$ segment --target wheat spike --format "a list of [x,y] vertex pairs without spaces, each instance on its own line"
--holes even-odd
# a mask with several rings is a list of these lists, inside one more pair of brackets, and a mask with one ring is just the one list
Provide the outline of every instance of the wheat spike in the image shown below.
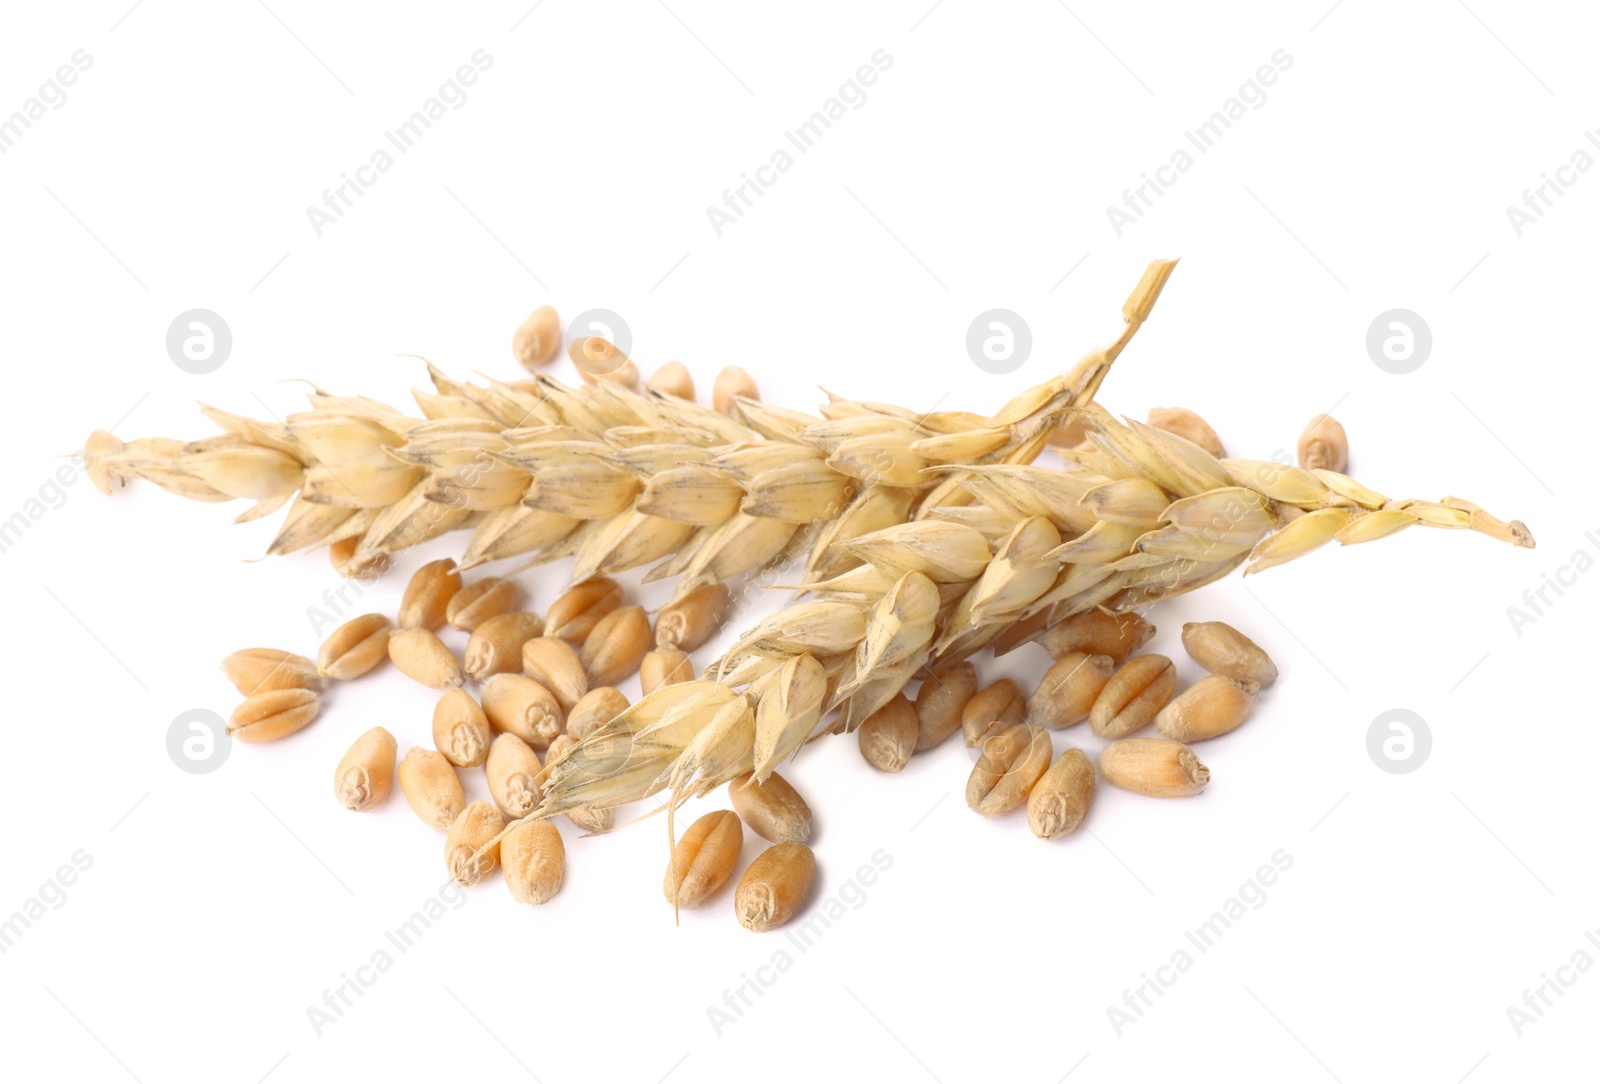
[[[1114,416],[1085,401],[1074,407],[1097,451],[1098,472],[1070,461],[1063,471],[1041,466],[981,465],[962,468],[962,483],[972,500],[993,509],[1001,532],[948,521],[949,505],[924,520],[881,530],[846,543],[867,565],[858,571],[815,585],[814,597],[790,606],[740,638],[708,671],[720,676],[678,702],[680,718],[709,720],[707,712],[733,694],[753,700],[755,725],[708,730],[680,729],[671,746],[651,746],[659,770],[611,778],[605,797],[620,804],[672,787],[669,810],[690,793],[703,793],[708,762],[723,772],[767,771],[813,736],[853,728],[894,697],[921,669],[954,664],[1015,630],[1013,646],[1089,609],[1126,612],[1199,588],[1245,564],[1248,575],[1294,560],[1325,544],[1369,541],[1413,525],[1472,531],[1524,548],[1535,545],[1524,524],[1497,519],[1469,501],[1391,500],[1344,475],[1261,461],[1221,460],[1181,437]],[[534,818],[567,806],[564,781],[556,781]],[[574,776],[580,789],[592,781]],[[716,750],[711,758],[697,740]]]
[[136,477],[197,500],[253,499],[241,521],[290,505],[271,555],[330,545],[341,570],[358,575],[380,568],[396,553],[453,530],[471,529],[460,568],[520,555],[534,564],[574,556],[573,580],[659,563],[646,579],[677,576],[680,595],[763,569],[799,551],[808,552],[807,582],[836,576],[862,559],[841,545],[878,529],[972,501],[952,467],[1032,463],[1067,412],[1090,401],[1113,362],[1142,323],[1176,261],[1157,261],[1148,269],[1124,310],[1125,329],[1112,346],[1092,352],[1070,372],[1020,394],[989,419],[960,412],[919,415],[895,407],[832,397],[818,417],[774,407],[747,396],[729,398],[726,415],[655,388],[603,380],[575,389],[542,374],[516,383],[456,381],[428,363],[433,391],[415,391],[419,419],[367,398],[311,393],[309,410],[270,424],[203,407],[224,434],[185,444],[168,440],[119,441],[108,433],[95,432],[84,448],[90,476],[103,492]]

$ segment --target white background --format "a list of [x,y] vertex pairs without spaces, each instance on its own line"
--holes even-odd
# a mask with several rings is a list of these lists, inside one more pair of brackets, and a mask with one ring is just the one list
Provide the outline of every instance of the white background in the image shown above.
[[[441,842],[396,797],[375,815],[348,815],[329,796],[331,768],[354,735],[375,724],[426,744],[432,697],[391,671],[334,691],[315,726],[278,746],[237,746],[215,774],[185,775],[167,758],[166,729],[180,711],[234,706],[216,660],[245,645],[316,649],[306,610],[339,581],[320,553],[254,564],[276,522],[229,527],[235,507],[191,504],[139,485],[108,502],[79,479],[0,558],[10,619],[1,916],[20,906],[80,849],[94,864],[0,959],[5,1076],[156,1081],[536,1078],[542,1082],[887,1079],[1105,1081],[1213,1074],[1241,1080],[1520,1080],[1588,1073],[1600,977],[1587,972],[1519,1038],[1506,1013],[1600,928],[1592,840],[1597,737],[1589,695],[1597,578],[1585,573],[1518,635],[1506,613],[1592,540],[1596,173],[1585,174],[1519,238],[1505,212],[1581,147],[1595,116],[1594,16],[1580,5],[1450,2],[1185,5],[1072,2],[733,5],[702,0],[375,5],[119,2],[7,7],[0,36],[0,116],[18,107],[80,48],[94,64],[0,159],[8,394],[0,519],[20,511],[91,429],[190,438],[209,432],[194,400],[257,415],[297,410],[305,380],[406,406],[424,354],[453,374],[516,375],[509,334],[536,304],[622,312],[644,369],[680,357],[706,389],[722,364],[745,365],[773,403],[814,405],[818,384],[864,399],[987,411],[1117,334],[1120,303],[1150,258],[1183,256],[1154,317],[1105,384],[1101,401],[1126,414],[1183,404],[1207,416],[1235,454],[1269,458],[1334,403],[1352,438],[1352,473],[1391,496],[1464,496],[1531,526],[1536,552],[1425,529],[1212,587],[1153,613],[1185,683],[1198,675],[1176,641],[1184,620],[1227,619],[1257,637],[1284,671],[1249,725],[1201,750],[1215,779],[1201,799],[1163,803],[1104,788],[1083,832],[1045,845],[1016,817],[984,822],[960,800],[972,757],[956,740],[886,778],[845,738],[813,745],[788,773],[818,813],[819,905],[881,848],[894,864],[808,952],[737,926],[726,894],[675,927],[659,890],[666,850],[660,821],[569,844],[566,889],[540,910],[514,905],[498,884],[476,889],[318,1038],[305,1014],[439,886]],[[479,48],[494,62],[454,109],[319,239],[305,214]],[[1294,65],[1144,217],[1117,237],[1105,213],[1281,48]],[[721,238],[705,213],[880,48],[893,67]],[[1106,1015],[1281,848],[1294,864],[1241,921],[1120,1036]],[[163,347],[173,316],[198,306],[223,315],[235,339],[228,363],[207,377],[180,372]],[[1008,377],[980,372],[962,344],[972,317],[1002,305],[1032,325],[1033,356]],[[1422,314],[1435,338],[1427,364],[1406,377],[1380,371],[1363,344],[1374,316],[1397,306]],[[1399,706],[1427,719],[1434,749],[1413,775],[1380,772],[1365,748],[1371,720]],[[783,948],[795,963],[720,1037],[706,1011]],[[1045,657],[1032,648],[981,670],[1036,681]],[[563,585],[560,566],[523,578],[541,612]],[[361,609],[393,609],[401,584],[382,582]]]

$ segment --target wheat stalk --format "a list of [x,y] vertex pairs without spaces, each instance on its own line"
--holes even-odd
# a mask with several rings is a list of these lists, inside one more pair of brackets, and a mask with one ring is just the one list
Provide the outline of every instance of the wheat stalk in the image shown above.
[[603,380],[575,389],[543,375],[515,384],[492,380],[483,386],[452,380],[429,363],[433,392],[414,391],[421,419],[367,398],[312,392],[308,411],[267,423],[202,406],[223,434],[185,444],[160,438],[122,442],[104,430],[92,434],[84,450],[90,477],[104,493],[136,476],[192,500],[255,500],[238,521],[255,520],[290,505],[271,555],[328,545],[341,572],[371,575],[395,553],[453,530],[471,529],[461,567],[519,555],[538,563],[573,556],[573,581],[661,562],[645,579],[679,576],[679,594],[757,571],[809,550],[807,580],[833,577],[855,563],[841,542],[969,499],[958,473],[942,478],[928,468],[1026,464],[1037,458],[1068,411],[1090,400],[1117,356],[1146,319],[1176,261],[1152,262],[1124,308],[1124,331],[1111,346],[1091,352],[1071,372],[1027,390],[990,418],[956,410],[918,415],[901,408],[832,397],[817,417],[738,396],[726,416],[666,392]]
[[923,518],[840,543],[862,566],[809,586],[813,594],[746,632],[702,679],[648,696],[545,768],[549,784],[535,820],[584,805],[617,806],[670,790],[667,821],[681,802],[749,772],[764,780],[778,762],[821,734],[852,730],[901,692],[909,681],[1000,642],[1012,648],[1063,621],[1096,608],[1113,613],[1141,608],[1214,582],[1248,561],[1246,576],[1298,558],[1332,541],[1355,545],[1417,526],[1474,531],[1523,548],[1535,545],[1525,525],[1498,519],[1469,501],[1392,500],[1343,474],[1245,459],[1220,459],[1183,438],[1131,420],[1121,421],[1087,400],[1075,407],[1092,448],[1064,454],[1064,469],[1010,464],[967,467],[958,474],[973,503],[935,507]]

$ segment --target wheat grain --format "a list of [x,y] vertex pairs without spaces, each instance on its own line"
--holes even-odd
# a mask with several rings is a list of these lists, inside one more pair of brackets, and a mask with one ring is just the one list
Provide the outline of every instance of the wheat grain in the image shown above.
[[969,748],[980,747],[989,736],[1007,731],[1024,720],[1027,710],[1027,698],[1016,682],[1010,679],[1001,679],[971,697],[962,709],[961,718],[965,745]]
[[319,690],[324,683],[316,664],[302,656],[278,649],[254,648],[234,652],[223,660],[221,668],[228,679],[242,695],[251,696],[261,692],[297,688]]
[[578,652],[566,641],[549,636],[548,629],[546,635],[527,640],[523,646],[522,655],[523,671],[525,675],[548,690],[558,704],[564,718],[588,691],[588,682]]
[[630,704],[626,696],[613,687],[602,687],[590,690],[576,702],[568,714],[566,723],[567,733],[577,741],[581,741],[590,734],[610,723],[629,708]]
[[1175,740],[1139,738],[1126,738],[1111,743],[1102,750],[1099,759],[1100,772],[1108,781],[1121,788],[1152,797],[1188,797],[1200,793],[1210,780],[1210,771],[1186,745]]
[[544,624],[537,615],[522,610],[488,618],[474,629],[463,655],[463,670],[468,676],[481,683],[496,674],[518,672],[522,667],[523,648],[528,641],[543,634]]
[[275,741],[296,733],[314,721],[320,709],[320,700],[314,691],[301,688],[289,688],[262,692],[249,697],[234,710],[226,724],[226,733],[240,741],[250,743]]
[[1039,726],[1022,723],[984,740],[981,753],[973,768],[966,787],[966,801],[970,808],[984,816],[999,816],[1021,806],[1027,801],[1029,793],[1051,765],[1052,747],[1047,732]]
[[804,843],[809,840],[813,827],[813,813],[801,795],[780,775],[773,771],[764,781],[757,782],[753,775],[729,783],[729,798],[742,821],[763,838],[774,843]]
[[383,614],[366,614],[353,619],[338,627],[319,648],[317,664],[320,675],[341,680],[351,680],[368,672],[388,659],[388,647],[393,627],[392,622]]
[[464,886],[477,884],[496,868],[499,862],[499,835],[505,826],[504,819],[491,803],[480,801],[468,804],[453,821],[448,832],[445,847],[445,865],[453,881]]
[[431,631],[437,630],[445,625],[453,598],[463,588],[462,579],[453,559],[447,558],[424,564],[416,571],[407,585],[400,604],[398,625],[403,629],[421,628]]
[[527,821],[516,824],[499,842],[499,857],[508,889],[515,900],[524,904],[539,905],[545,903],[559,892],[564,882],[565,864],[565,849],[559,831],[548,821]]
[[482,686],[481,693],[483,711],[495,733],[512,733],[535,749],[545,748],[563,731],[567,710],[549,687],[523,674],[496,674]]
[[541,779],[542,765],[536,752],[515,733],[503,732],[493,738],[485,764],[486,779],[491,798],[507,818],[522,818],[538,805],[542,790]]
[[1348,441],[1344,426],[1329,415],[1316,415],[1300,436],[1297,447],[1297,458],[1300,467],[1314,471],[1320,469],[1343,473],[1348,462]]
[[978,680],[975,666],[971,662],[961,661],[928,673],[919,690],[915,702],[919,730],[914,752],[923,752],[941,744],[962,727],[963,710],[977,692]]
[[491,728],[483,709],[471,695],[461,689],[450,689],[436,703],[432,718],[432,735],[435,747],[456,768],[475,767],[483,764],[488,754],[491,740]]
[[413,746],[400,763],[396,773],[403,793],[412,809],[423,822],[441,831],[448,831],[465,804],[464,793],[459,776],[443,755],[433,750]]
[[1115,664],[1110,656],[1073,653],[1061,656],[1047,671],[1028,700],[1026,720],[1049,729],[1058,729],[1079,724],[1090,718],[1093,707],[1115,672]]
[[388,638],[388,654],[395,667],[415,681],[434,689],[456,688],[464,683],[465,676],[453,653],[433,632],[421,627],[395,629]]
[[1028,793],[1027,812],[1030,829],[1040,839],[1051,839],[1075,831],[1086,817],[1095,792],[1095,772],[1093,764],[1082,750],[1069,748],[1050,767]]
[[1183,646],[1189,655],[1209,671],[1240,681],[1252,681],[1263,687],[1271,685],[1278,676],[1277,668],[1265,651],[1242,633],[1223,622],[1190,622],[1183,626],[1181,636]]
[[514,582],[496,577],[487,577],[461,588],[449,601],[446,611],[446,620],[454,628],[471,633],[487,620],[514,611],[520,601],[520,590]]
[[743,824],[733,811],[723,810],[705,814],[692,824],[674,848],[665,876],[664,895],[674,909],[697,906],[714,894],[731,876],[737,863],[743,840]]
[[512,351],[518,363],[531,372],[550,362],[559,352],[562,334],[559,316],[553,307],[545,305],[536,309],[518,328],[513,336]]
[[615,686],[636,672],[655,639],[648,617],[642,606],[623,606],[608,614],[598,622],[583,643],[580,659],[588,687]]
[[1122,738],[1150,724],[1171,698],[1176,687],[1176,672],[1170,658],[1152,654],[1131,659],[1112,675],[1094,701],[1089,714],[1090,725],[1095,734],[1104,738]]
[[1230,732],[1245,722],[1255,710],[1260,686],[1254,681],[1240,681],[1213,673],[1198,682],[1165,706],[1156,716],[1155,728],[1163,737],[1186,743],[1214,738]]
[[357,738],[336,766],[334,781],[335,796],[346,809],[359,812],[371,809],[382,803],[390,793],[395,771],[397,744],[391,733],[381,726],[373,728]]
[[736,890],[734,901],[735,912],[742,925],[755,932],[764,932],[784,925],[801,909],[811,890],[816,871],[816,860],[813,851],[803,843],[775,843],[754,860],[741,878]]
[[868,763],[884,772],[896,773],[902,770],[915,750],[920,731],[918,715],[911,702],[902,694],[897,694],[863,721],[857,732],[861,754]]

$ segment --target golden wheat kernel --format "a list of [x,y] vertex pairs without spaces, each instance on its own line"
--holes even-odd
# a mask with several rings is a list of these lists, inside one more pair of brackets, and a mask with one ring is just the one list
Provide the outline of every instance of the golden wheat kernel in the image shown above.
[[522,650],[527,641],[543,634],[543,623],[535,613],[520,611],[494,616],[481,623],[472,633],[463,656],[463,672],[480,683],[496,674],[521,671],[522,665]]
[[505,825],[504,819],[490,802],[476,801],[467,805],[452,823],[448,832],[445,849],[446,869],[457,884],[469,886],[479,883],[498,866],[500,843],[492,842]]
[[667,901],[679,908],[697,906],[714,894],[731,876],[737,864],[743,840],[743,827],[738,815],[728,809],[705,814],[694,822],[675,845],[664,879],[664,894]]
[[764,932],[783,926],[800,911],[810,893],[816,875],[816,859],[811,849],[802,843],[780,843],[768,848],[751,863],[740,880],[734,896],[735,913],[742,925],[755,932]]
[[610,722],[629,708],[630,704],[626,696],[613,687],[602,687],[589,691],[578,701],[567,715],[566,728],[569,735],[577,741],[581,741]]
[[1036,642],[1047,626],[1050,613],[1049,609],[1043,609],[1027,617],[1015,621],[1004,627],[1003,631],[995,636],[991,644],[995,656],[1000,657],[1013,651],[1027,643]]
[[571,823],[586,834],[595,835],[610,832],[615,826],[615,811],[609,807],[579,806],[566,811],[566,816]]
[[1340,422],[1328,415],[1318,415],[1312,419],[1300,436],[1297,448],[1299,466],[1307,470],[1326,470],[1343,473],[1348,465],[1348,439],[1344,428]]
[[259,693],[248,698],[232,712],[225,731],[235,739],[248,743],[270,742],[292,735],[314,721],[320,709],[320,701],[316,693],[309,690],[292,688]]
[[[568,819],[577,827],[589,833],[596,834],[610,831],[614,824],[614,813],[613,809],[584,806],[567,810]],[[544,753],[545,770],[541,777],[541,783],[547,783],[551,773],[551,767],[579,743],[569,734],[563,732],[554,739]]]
[[522,367],[531,372],[549,363],[559,351],[562,338],[562,330],[558,313],[552,306],[544,305],[534,310],[515,331],[512,344],[513,356]]
[[1200,447],[1219,459],[1225,455],[1222,443],[1213,428],[1196,413],[1181,407],[1166,408],[1152,408],[1148,415],[1148,424],[1154,428],[1176,435]]
[[494,732],[513,733],[537,750],[548,746],[563,730],[565,714],[553,693],[538,681],[519,674],[499,674],[491,678],[481,687],[481,699],[484,712]]
[[639,665],[653,643],[654,638],[647,613],[641,605],[620,607],[601,619],[583,643],[580,657],[588,687],[615,686],[638,671]]
[[1117,668],[1110,656],[1077,652],[1064,655],[1054,663],[1041,679],[1028,703],[1027,721],[1052,729],[1058,729],[1080,724],[1089,718],[1092,707]]
[[579,743],[568,733],[562,732],[543,750],[542,759],[546,767],[556,762],[567,752]]
[[356,739],[337,765],[334,780],[334,791],[337,799],[348,810],[360,812],[376,807],[386,799],[391,790],[396,766],[397,744],[391,733],[381,726],[371,729]]
[[672,648],[659,648],[645,654],[639,665],[641,693],[646,696],[663,687],[695,679],[693,660],[685,652]]
[[970,808],[984,816],[999,816],[1018,808],[1026,802],[1030,791],[1050,766],[1053,751],[1048,734],[1042,727],[1021,723],[1002,733],[990,736],[982,744],[980,755],[971,772],[966,788],[966,800]]
[[446,620],[452,627],[470,633],[491,618],[512,612],[520,602],[521,590],[513,581],[492,577],[487,577],[464,586],[453,595],[446,609]]
[[356,568],[352,563],[352,559],[361,541],[361,536],[352,536],[332,542],[327,548],[330,565],[344,578],[367,578],[356,575]]
[[1035,784],[1028,796],[1027,806],[1030,829],[1040,839],[1050,839],[1075,831],[1085,818],[1093,798],[1095,787],[1095,771],[1093,763],[1083,751],[1075,748],[1066,750]]
[[1176,672],[1170,660],[1164,656],[1150,654],[1131,659],[1112,675],[1093,704],[1089,718],[1094,733],[1103,738],[1122,738],[1148,725],[1171,698],[1176,686]]
[[1229,733],[1248,719],[1255,709],[1260,686],[1254,681],[1240,681],[1221,675],[1213,674],[1207,676],[1171,701],[1155,718],[1156,730],[1164,737],[1186,743],[1210,739]]
[[1074,652],[1110,656],[1118,665],[1152,638],[1156,630],[1155,626],[1137,613],[1109,614],[1099,610],[1091,610],[1049,628],[1041,635],[1038,642],[1055,659]]
[[703,586],[664,607],[657,614],[655,626],[657,647],[674,648],[691,653],[702,647],[719,631],[729,612],[731,601],[730,591],[725,584],[719,582]]
[[448,606],[455,593],[461,589],[462,581],[453,559],[445,558],[424,564],[415,573],[405,589],[399,609],[399,624],[401,628],[420,628],[436,631],[446,623]]
[[1278,675],[1277,668],[1265,651],[1247,636],[1223,622],[1190,622],[1183,626],[1181,639],[1187,653],[1210,672],[1241,681],[1252,681],[1263,687],[1272,685]]
[[564,881],[565,863],[564,845],[557,827],[548,820],[524,822],[513,827],[499,842],[499,859],[508,889],[517,902],[539,906],[559,893]]
[[622,604],[623,594],[621,586],[609,578],[599,577],[576,585],[555,600],[546,613],[546,636],[577,644],[583,643],[598,622]]
[[500,733],[493,739],[485,764],[486,779],[491,798],[506,817],[516,819],[526,815],[539,804],[542,790],[541,763],[538,754],[524,741],[512,733]]
[[1193,751],[1181,742],[1164,739],[1130,738],[1112,742],[1101,751],[1099,761],[1100,773],[1114,785],[1143,795],[1155,797],[1187,797],[1200,793],[1209,782],[1210,772]]
[[975,666],[971,662],[962,661],[942,667],[929,673],[922,683],[915,701],[919,730],[914,752],[923,752],[940,744],[962,727],[962,711],[977,692],[978,679]]
[[639,379],[638,367],[615,344],[600,336],[589,336],[575,339],[569,344],[568,353],[584,383],[592,386],[602,382],[615,383],[631,388],[637,387]]
[[547,688],[556,699],[564,714],[571,711],[572,707],[588,692],[588,682],[578,653],[569,642],[549,636],[548,629],[546,635],[528,640],[523,647],[523,673]]
[[1071,416],[1052,429],[1047,442],[1054,447],[1074,448],[1085,441],[1086,435],[1082,419],[1076,416]]
[[462,689],[452,689],[445,692],[436,704],[432,719],[432,734],[435,747],[454,766],[459,768],[480,766],[487,756],[491,737],[490,725],[484,712],[476,700]]
[[388,643],[393,627],[392,623],[385,615],[373,613],[360,616],[345,623],[331,633],[319,649],[317,662],[319,675],[338,680],[352,680],[370,671],[388,658]]
[[693,402],[695,395],[694,383],[688,368],[679,361],[670,361],[658,369],[646,382],[647,388]]
[[961,714],[965,745],[969,748],[979,747],[990,734],[1005,732],[1024,720],[1028,701],[1018,685],[1010,679],[1002,679],[973,695],[963,709]]
[[743,369],[737,366],[727,366],[718,373],[715,379],[713,389],[713,407],[720,414],[732,416],[735,410],[737,398],[760,399],[759,390],[753,378]]
[[454,819],[465,808],[464,792],[458,775],[443,755],[434,750],[413,746],[398,765],[397,776],[403,793],[412,809],[423,822],[441,831],[448,831]]
[[920,730],[918,716],[912,703],[902,694],[898,694],[869,716],[857,730],[860,751],[869,764],[885,772],[896,773],[902,771],[915,749]]
[[314,662],[297,654],[271,648],[253,648],[234,652],[223,660],[221,667],[226,677],[242,695],[249,696],[262,692],[293,688],[320,689],[324,682]]
[[402,673],[420,683],[434,689],[458,688],[464,681],[464,675],[453,653],[432,631],[419,627],[395,629],[389,637],[388,653],[391,660]]
[[808,843],[813,827],[812,810],[795,788],[778,773],[774,772],[758,783],[751,775],[730,782],[728,791],[731,802],[742,821],[760,836],[774,843]]

